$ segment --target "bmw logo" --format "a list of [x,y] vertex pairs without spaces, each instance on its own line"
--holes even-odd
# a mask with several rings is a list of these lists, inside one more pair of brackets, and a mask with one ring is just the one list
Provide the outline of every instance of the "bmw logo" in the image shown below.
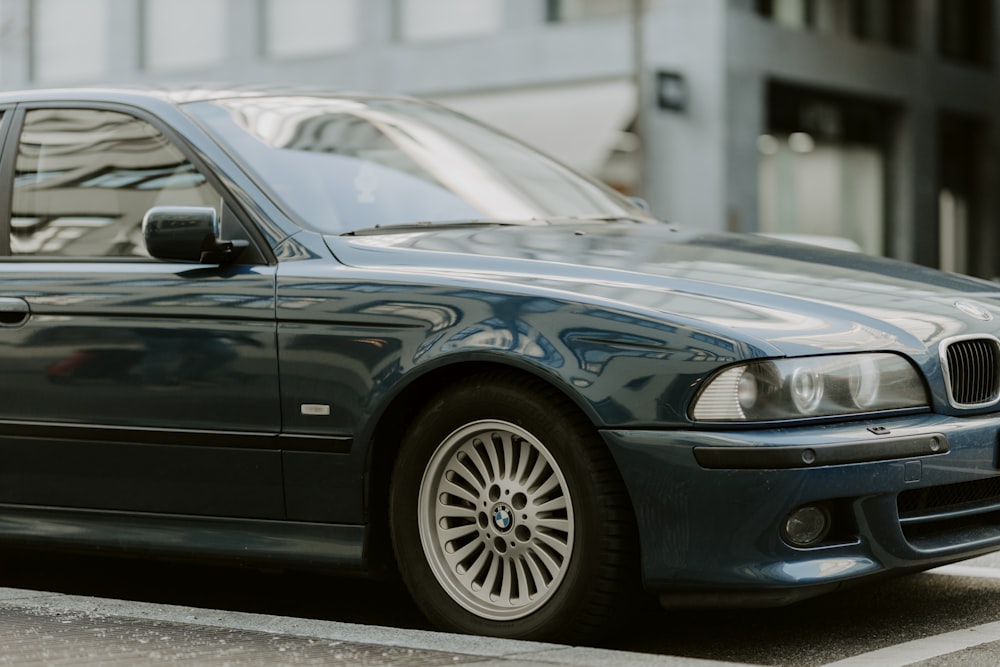
[[493,522],[496,529],[501,532],[507,532],[511,527],[513,523],[513,514],[510,508],[504,504],[498,504],[493,511]]

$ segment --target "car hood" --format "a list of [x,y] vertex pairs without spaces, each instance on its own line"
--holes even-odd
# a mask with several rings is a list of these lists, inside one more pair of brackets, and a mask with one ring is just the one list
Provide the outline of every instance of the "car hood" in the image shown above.
[[482,281],[497,291],[557,291],[562,299],[600,303],[606,307],[647,315],[742,341],[756,348],[755,354],[801,354],[869,349],[895,349],[914,353],[932,348],[945,337],[995,331],[1000,320],[1000,285],[892,260],[749,235],[703,233],[656,223],[562,223],[552,225],[449,227],[408,232],[329,237],[326,242],[342,264],[399,272],[434,274],[447,281]]

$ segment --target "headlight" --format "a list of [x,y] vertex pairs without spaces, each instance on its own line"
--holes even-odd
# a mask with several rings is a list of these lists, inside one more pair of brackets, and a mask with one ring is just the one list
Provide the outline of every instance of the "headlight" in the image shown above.
[[903,357],[888,353],[875,353],[796,358],[749,362],[723,370],[709,379],[694,401],[690,413],[694,421],[729,422],[769,421],[821,417],[923,407],[928,404],[925,387],[916,369]]

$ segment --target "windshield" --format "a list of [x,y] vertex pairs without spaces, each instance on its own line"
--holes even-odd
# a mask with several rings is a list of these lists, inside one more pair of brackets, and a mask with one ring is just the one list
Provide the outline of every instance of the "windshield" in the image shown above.
[[327,234],[341,234],[359,230],[419,223],[484,221],[544,223],[554,218],[644,218],[644,211],[611,190],[578,175],[554,161],[459,114],[435,106],[403,100],[361,100],[300,96],[238,98],[189,104],[186,108],[244,167],[246,171],[285,212],[303,226]]

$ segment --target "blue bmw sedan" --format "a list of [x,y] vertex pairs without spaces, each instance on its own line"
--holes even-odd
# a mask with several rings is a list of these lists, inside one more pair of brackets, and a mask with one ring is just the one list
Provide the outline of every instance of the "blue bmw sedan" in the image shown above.
[[1000,549],[1000,289],[992,283],[888,260],[747,236],[705,233],[656,221],[634,203],[495,132],[441,107],[401,98],[247,90],[7,92],[0,99],[0,539],[14,545],[400,576],[425,614],[444,630],[509,637],[585,641],[615,626],[644,594],[670,606],[786,604],[886,573],[920,570]]

